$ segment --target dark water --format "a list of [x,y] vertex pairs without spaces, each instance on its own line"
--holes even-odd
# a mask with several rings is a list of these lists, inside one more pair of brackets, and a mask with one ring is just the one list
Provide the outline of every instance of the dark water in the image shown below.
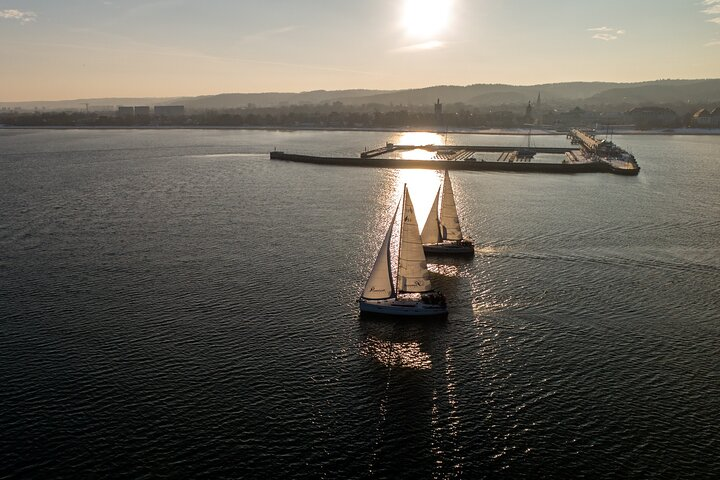
[[[440,180],[439,173],[312,166],[267,160],[269,150],[352,154],[400,138],[383,133],[211,131],[0,131],[0,478],[504,478],[717,478],[720,463],[720,137],[626,136],[614,140],[635,153],[643,170],[638,177],[457,172],[453,178],[463,225],[479,246],[477,257],[433,266],[433,280],[448,296],[452,311],[445,322],[383,322],[358,320],[356,302],[403,184],[408,181],[421,219]],[[449,136],[448,143],[523,143],[526,138]],[[566,145],[564,137],[537,137],[537,145]]]

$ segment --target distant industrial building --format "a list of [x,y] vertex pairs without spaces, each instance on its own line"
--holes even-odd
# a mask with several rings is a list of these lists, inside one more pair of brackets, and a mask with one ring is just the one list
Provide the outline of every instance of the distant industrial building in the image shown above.
[[165,106],[154,106],[154,115],[164,117],[180,117],[184,116],[185,112],[183,105],[169,105]]
[[150,116],[150,107],[148,106],[135,106],[134,109],[134,114],[136,117],[141,116]]
[[123,117],[133,117],[134,115],[134,107],[130,106],[118,106],[117,112],[118,116]]

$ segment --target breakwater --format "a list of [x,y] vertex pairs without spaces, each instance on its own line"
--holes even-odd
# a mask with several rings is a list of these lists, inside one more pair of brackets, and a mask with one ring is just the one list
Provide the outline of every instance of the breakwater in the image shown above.
[[484,171],[530,172],[541,173],[563,173],[567,174],[582,173],[595,173],[599,172],[625,174],[606,162],[554,163],[524,162],[474,161],[421,160],[386,158],[331,157],[285,153],[281,151],[272,151],[270,155],[270,159],[324,165],[381,168],[409,168],[418,169]]

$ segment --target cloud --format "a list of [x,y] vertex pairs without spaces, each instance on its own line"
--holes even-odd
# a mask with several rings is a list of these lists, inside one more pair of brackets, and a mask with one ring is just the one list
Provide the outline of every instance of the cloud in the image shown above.
[[17,20],[24,24],[25,23],[31,22],[36,20],[37,16],[34,12],[28,11],[22,11],[15,9],[8,9],[4,10],[0,10],[0,18],[4,19]]
[[720,46],[720,40],[713,40],[715,41],[711,41],[705,44],[705,47]]
[[424,51],[436,49],[444,46],[445,44],[441,41],[435,40],[431,40],[431,41],[420,43],[398,48],[390,51],[392,53],[398,53],[411,52]]
[[616,40],[627,32],[623,29],[616,29],[612,27],[603,26],[601,27],[589,28],[588,31],[593,32],[597,32],[592,37],[592,38],[605,41],[611,41]]
[[702,4],[709,7],[701,11],[707,15],[716,16],[714,18],[710,18],[706,21],[712,23],[720,24],[720,16],[715,15],[720,15],[720,0],[703,0]]

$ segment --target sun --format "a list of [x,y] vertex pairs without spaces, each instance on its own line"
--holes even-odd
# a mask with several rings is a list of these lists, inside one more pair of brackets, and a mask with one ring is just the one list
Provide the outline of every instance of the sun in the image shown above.
[[452,0],[405,0],[402,18],[402,23],[406,33],[408,36],[420,38],[431,38],[442,32],[448,25],[452,8]]

